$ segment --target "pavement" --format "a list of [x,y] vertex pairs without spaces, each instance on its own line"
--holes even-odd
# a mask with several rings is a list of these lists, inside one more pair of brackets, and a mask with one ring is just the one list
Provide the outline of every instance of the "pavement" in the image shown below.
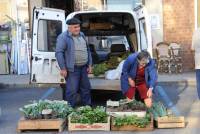
[[[29,103],[33,100],[39,100],[40,98],[53,100],[58,99],[58,100],[62,99],[62,90],[59,88],[57,88],[50,94],[47,96],[46,94],[53,88],[12,88],[8,88],[4,87],[5,88],[0,88],[0,106],[2,110],[2,114],[0,117],[0,134],[17,134],[16,129],[17,123],[21,116],[22,116],[19,110],[20,107]],[[181,115],[185,117],[186,123],[186,127],[177,129],[155,129],[154,131],[146,132],[134,132],[136,134],[199,134],[200,128],[199,123],[200,125],[200,102],[197,98],[196,90],[196,86],[180,85],[176,83],[173,83],[169,85],[163,85],[162,87],[165,92],[169,98],[169,100],[173,102],[173,105]],[[92,91],[92,102],[99,105],[105,105],[106,100],[111,97],[117,99],[118,95],[115,91],[110,92],[106,91],[102,92],[103,91]],[[92,134],[96,133],[101,134],[132,134],[133,132],[113,131],[108,132],[98,131],[93,132],[85,131],[79,132],[73,132],[75,134]],[[57,131],[26,131],[23,133],[32,134],[57,134]],[[66,128],[61,134],[67,134],[72,132],[68,132]],[[162,97],[156,96],[158,100],[162,100]]]

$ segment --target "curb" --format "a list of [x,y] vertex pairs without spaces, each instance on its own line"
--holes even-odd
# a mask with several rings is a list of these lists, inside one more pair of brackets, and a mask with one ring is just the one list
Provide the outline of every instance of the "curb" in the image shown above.
[[[60,84],[31,84],[27,83],[21,84],[4,84],[0,83],[0,89],[3,88],[46,88],[53,87],[60,88]],[[182,86],[196,86],[196,81],[192,80],[183,80],[181,81],[158,81],[158,85],[167,85],[176,84]]]
[[161,81],[157,83],[163,85],[168,85],[175,84],[179,85],[192,86],[196,86],[196,81],[192,80],[193,81],[189,80],[184,80],[180,81]]
[[0,83],[0,89],[3,88],[44,88],[55,87],[56,87],[56,88],[61,86],[58,84],[28,84],[30,83],[24,84],[4,84]]

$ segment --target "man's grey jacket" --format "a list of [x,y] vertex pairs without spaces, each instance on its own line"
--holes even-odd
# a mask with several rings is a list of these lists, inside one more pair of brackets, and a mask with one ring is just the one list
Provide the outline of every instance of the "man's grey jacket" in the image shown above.
[[[75,48],[73,39],[71,35],[68,31],[66,31],[62,33],[57,37],[56,49],[56,53],[55,54],[58,64],[61,70],[62,69],[68,69],[66,70],[72,72],[74,71],[75,59]],[[90,50],[86,40],[85,35],[81,32],[80,31],[80,36],[81,36],[85,39],[87,46],[88,55],[88,59],[87,66],[92,65],[92,59]]]

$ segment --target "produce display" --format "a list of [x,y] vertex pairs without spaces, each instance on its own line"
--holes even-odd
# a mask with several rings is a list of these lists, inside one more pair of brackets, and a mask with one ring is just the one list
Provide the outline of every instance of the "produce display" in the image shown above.
[[[54,123],[59,122],[64,123],[61,121],[68,119],[68,131],[77,130],[104,130],[109,131],[110,129],[116,131],[121,131],[128,130],[126,131],[145,130],[149,131],[153,130],[153,117],[157,122],[157,126],[160,128],[168,128],[183,127],[185,126],[184,117],[174,117],[170,116],[167,110],[161,102],[154,102],[152,108],[147,108],[144,103],[135,100],[129,101],[127,99],[123,99],[118,101],[114,101],[108,100],[107,103],[107,107],[99,106],[93,108],[89,106],[84,106],[73,109],[66,101],[62,101],[54,100],[55,101],[45,100],[36,101],[19,109],[23,114],[25,118],[21,123],[20,120],[18,126],[25,121],[29,121],[30,124],[30,120],[34,121],[38,121],[39,124],[41,120],[36,119],[60,119],[62,120],[53,120]],[[24,128],[17,127],[21,130],[24,130]],[[169,123],[173,123],[171,126],[169,126]],[[31,129],[39,128],[37,126]],[[44,120],[48,122],[52,120]],[[51,128],[50,126],[46,128]],[[33,124],[35,122],[31,122]],[[60,128],[60,126],[57,127]]]
[[106,61],[103,63],[98,64],[94,65],[93,70],[93,72],[94,76],[98,76],[102,74],[105,74],[105,72],[111,69],[116,69],[120,62],[128,57],[128,56],[132,53],[128,52],[126,53],[121,56],[114,56],[110,57],[108,61]]
[[98,64],[94,65],[93,70],[93,72],[94,76],[98,76],[105,73],[108,69],[106,64],[104,63],[100,64]]
[[108,100],[106,104],[106,108],[102,106],[93,107],[89,106],[84,106],[73,108],[65,101],[53,100],[55,101],[45,100],[33,101],[33,103],[26,105],[19,109],[22,113],[24,117],[19,120],[17,129],[20,131],[29,130],[56,129],[62,131],[66,125],[66,119],[68,119],[68,131],[94,131],[92,130],[99,131],[111,131],[109,130],[116,131],[151,131],[154,129],[154,125],[159,128],[181,128],[185,127],[185,121],[183,116],[173,116],[161,102],[154,102],[152,108],[147,108],[144,103],[134,100],[120,99],[122,100],[116,101]]
[[154,102],[152,107],[148,109],[148,112],[152,113],[155,120],[157,120],[158,117],[163,117],[168,115],[168,113],[166,107],[160,102]]
[[116,56],[112,56],[112,58],[111,56],[109,60],[105,62],[107,66],[108,69],[115,69],[123,59],[120,57]]
[[47,119],[45,118],[52,119],[61,118],[66,119],[71,112],[73,112],[73,108],[71,106],[70,107],[66,101],[60,101],[56,100],[52,101],[48,100],[41,100],[37,102],[33,102],[32,104],[26,105],[23,107],[19,109],[22,113],[26,119]]
[[146,114],[146,116],[141,118],[142,117],[139,117],[135,115],[130,116],[118,117],[113,118],[113,120],[112,124],[117,127],[128,125],[133,125],[140,128],[144,128],[148,125],[149,125],[151,121],[151,117],[150,114]]
[[69,117],[70,117],[70,122],[73,123],[91,124],[96,123],[107,123],[108,120],[107,119],[108,116],[106,112],[105,113],[105,108],[100,106],[95,107],[97,108],[92,108],[89,106],[85,106],[77,108],[74,112],[71,113]]
[[144,103],[134,100],[130,102],[126,102],[128,101],[125,99],[124,100],[120,100],[119,102],[119,106],[116,107],[115,105],[115,107],[109,106],[106,107],[109,108],[110,111],[115,112],[120,111],[124,112],[139,111],[146,111],[147,109]]

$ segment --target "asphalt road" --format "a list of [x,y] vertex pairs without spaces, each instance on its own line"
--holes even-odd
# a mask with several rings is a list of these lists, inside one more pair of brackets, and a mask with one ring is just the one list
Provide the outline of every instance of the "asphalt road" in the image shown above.
[[[0,105],[1,109],[0,124],[0,134],[13,134],[17,133],[16,130],[17,123],[21,115],[19,111],[19,108],[28,103],[34,100],[45,99],[56,100],[54,99],[62,100],[62,90],[58,88],[57,89],[51,88],[12,88],[0,87]],[[200,128],[200,102],[197,98],[196,91],[195,87],[191,86],[188,87],[187,84],[183,84],[179,85],[175,84],[176,83],[170,84],[165,85],[162,86],[163,91],[167,97],[167,102],[166,99],[163,101],[163,97],[156,93],[154,99],[161,100],[165,103],[172,102],[175,112],[186,117],[186,128],[178,129],[156,129],[151,132],[135,132],[133,133],[152,134],[161,134],[159,133],[166,134],[199,134]],[[107,99],[117,100],[122,97],[120,92],[110,91],[93,91],[92,94],[93,105],[105,105]],[[54,134],[59,133],[56,131],[29,131],[28,134]],[[128,134],[134,132],[96,132],[96,134],[100,133],[102,134],[106,133],[121,134],[121,133]],[[74,132],[72,133],[79,134],[79,133],[86,134],[93,134],[94,132]],[[65,130],[64,130],[63,134],[69,133]]]

